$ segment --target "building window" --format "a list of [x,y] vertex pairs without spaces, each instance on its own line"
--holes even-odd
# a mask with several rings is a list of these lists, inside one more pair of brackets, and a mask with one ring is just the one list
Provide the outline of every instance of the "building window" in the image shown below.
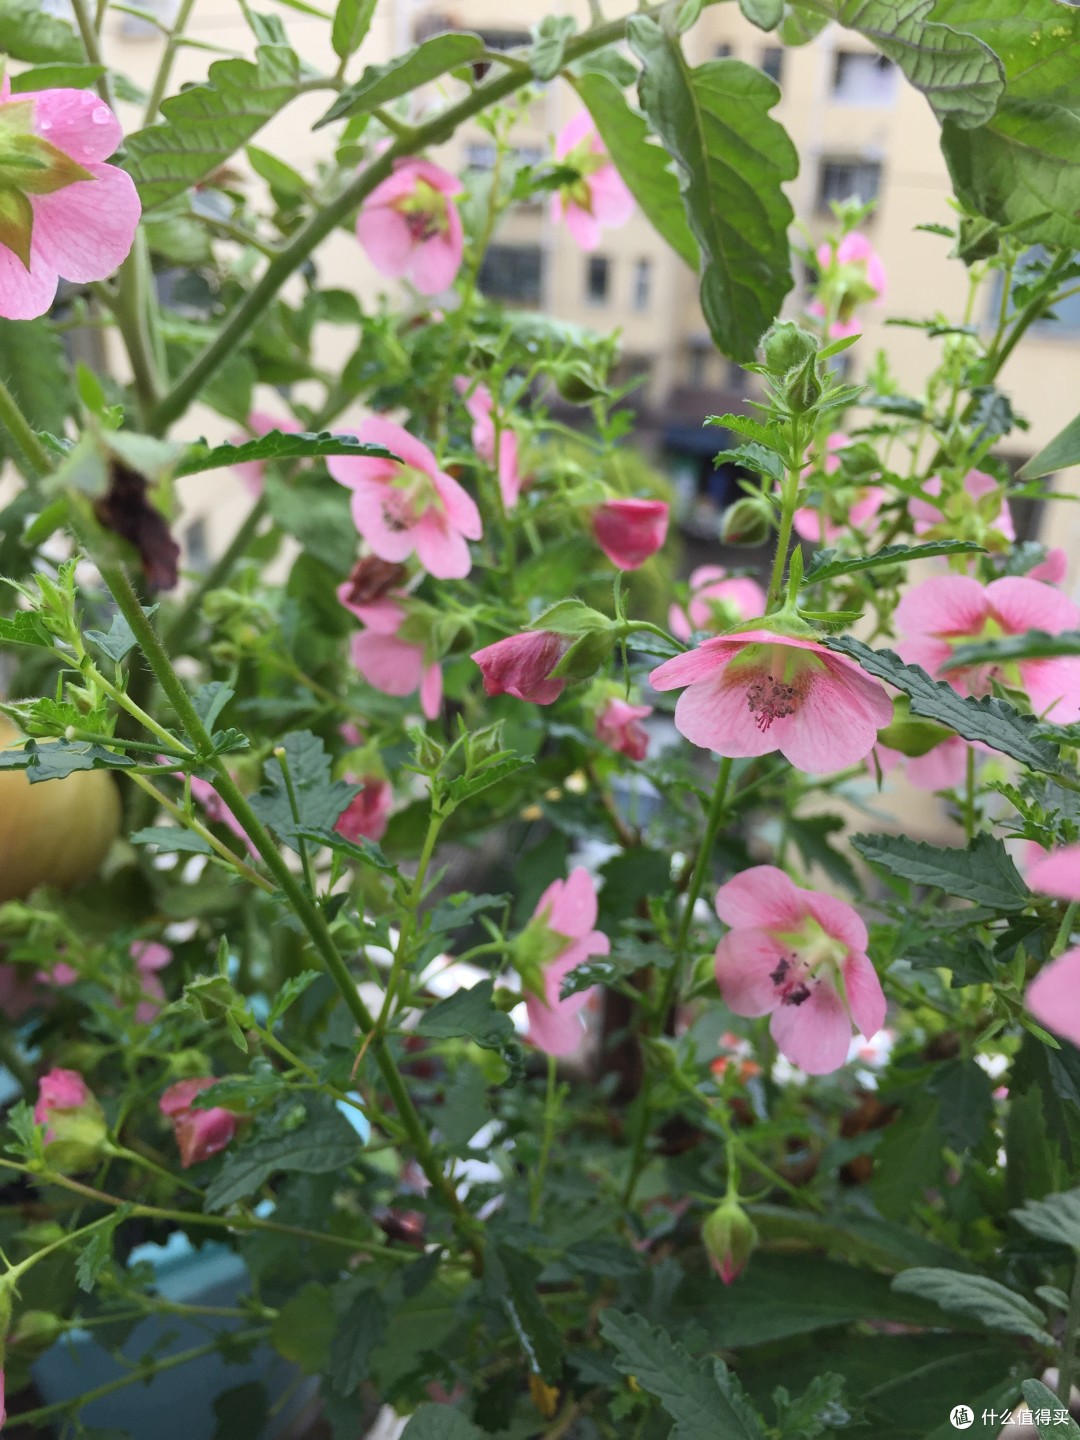
[[715,46],[714,53],[714,58],[718,59],[729,58],[733,52],[733,47],[731,43],[727,42],[720,42]]
[[526,245],[492,244],[488,247],[478,275],[478,283],[481,293],[490,298],[535,305],[540,302],[542,289],[543,257],[540,245]]
[[632,308],[637,311],[643,311],[648,308],[651,296],[652,264],[648,258],[642,258],[635,262],[633,277]]
[[606,303],[609,295],[611,265],[608,257],[592,255],[587,258],[586,277],[586,298],[591,305],[601,305]]
[[709,362],[711,358],[712,352],[708,344],[691,344],[689,349],[688,362],[688,382],[691,389],[704,389],[708,383]]
[[506,51],[529,45],[531,37],[528,30],[509,28],[495,28],[487,29],[481,28],[476,31],[483,41],[486,48],[491,50]]
[[490,172],[494,168],[498,151],[495,142],[470,142],[466,147],[466,161],[468,170]]
[[881,164],[876,161],[836,159],[823,161],[821,167],[818,200],[818,210],[828,214],[833,203],[841,203],[850,199],[855,199],[864,204],[874,201],[880,192]]
[[897,67],[884,56],[868,52],[841,52],[836,53],[832,95],[838,103],[872,106],[885,106],[894,103],[897,93]]
[[777,83],[781,82],[783,63],[783,48],[778,46],[767,46],[762,52],[761,67],[762,71]]
[[207,572],[210,565],[210,558],[206,524],[205,519],[200,517],[192,521],[186,528],[184,535],[187,568],[199,573]]

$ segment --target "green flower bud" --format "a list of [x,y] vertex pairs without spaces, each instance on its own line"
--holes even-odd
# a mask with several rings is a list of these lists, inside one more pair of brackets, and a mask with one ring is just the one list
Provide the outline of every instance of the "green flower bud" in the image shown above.
[[577,360],[558,367],[554,373],[555,384],[562,398],[571,404],[584,405],[607,393],[606,388],[592,368],[582,361]]
[[787,375],[784,384],[784,394],[791,411],[801,414],[811,410],[817,403],[823,393],[823,385],[818,373],[816,356],[810,355],[798,368]]
[[763,545],[768,542],[773,530],[773,510],[765,496],[744,496],[733,503],[722,515],[721,536],[725,544],[753,547]]
[[817,342],[811,334],[793,321],[777,321],[766,334],[763,341],[764,364],[771,375],[780,376],[801,365],[816,354]]
[[757,1243],[758,1236],[755,1227],[735,1197],[728,1197],[709,1215],[702,1228],[702,1239],[714,1270],[725,1285],[731,1284],[742,1271]]

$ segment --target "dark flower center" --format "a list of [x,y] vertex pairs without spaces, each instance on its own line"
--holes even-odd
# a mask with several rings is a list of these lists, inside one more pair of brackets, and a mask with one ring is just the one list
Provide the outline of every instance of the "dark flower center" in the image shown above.
[[778,680],[765,673],[751,682],[746,691],[748,707],[756,717],[757,728],[763,732],[767,731],[775,719],[791,716],[796,711],[798,696],[794,685]]

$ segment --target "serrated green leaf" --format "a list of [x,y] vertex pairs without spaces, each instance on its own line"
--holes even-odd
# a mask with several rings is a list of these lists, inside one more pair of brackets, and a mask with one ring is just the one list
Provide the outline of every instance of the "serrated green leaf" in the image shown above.
[[374,16],[377,0],[338,0],[331,29],[331,41],[334,52],[342,61],[356,52],[366,39]]
[[80,1289],[90,1292],[94,1289],[98,1278],[111,1258],[113,1238],[117,1229],[130,1214],[132,1208],[131,1204],[124,1204],[90,1236],[77,1255],[75,1266],[76,1279]]
[[1027,1336],[1042,1344],[1053,1343],[1046,1330],[1046,1317],[1041,1309],[1005,1286],[986,1277],[949,1269],[917,1267],[900,1273],[891,1284],[895,1291],[929,1300],[948,1312],[961,1314],[978,1320],[988,1328]]
[[300,61],[291,49],[278,45],[259,45],[254,62],[234,57],[211,64],[206,83],[188,88],[162,102],[162,122],[128,135],[125,142],[125,166],[136,182],[145,212],[197,185],[247,143],[279,111],[298,94],[302,76]]
[[151,845],[163,853],[182,853],[213,854],[212,848],[204,838],[196,833],[180,826],[161,826],[143,828],[130,835],[130,842],[135,845]]
[[[58,435],[63,434],[67,417],[72,408],[72,392],[69,367],[65,358],[62,339],[45,320],[15,321],[0,318],[0,378],[7,384],[32,429]],[[13,448],[13,442],[5,427],[0,426],[0,456],[10,457],[17,453]],[[7,18],[5,13],[2,29],[5,35]]]
[[[1065,1423],[1061,1424],[1055,1417],[1066,1410],[1061,1401],[1041,1380],[1031,1379],[1023,1382],[1021,1387],[1024,1398],[1033,1413],[1033,1423],[1041,1440],[1080,1440],[1080,1428],[1067,1412]],[[1050,1420],[1034,1419],[1038,1413],[1049,1414]]]
[[984,41],[1004,63],[1007,92],[991,119],[976,129],[963,129],[951,121],[943,127],[942,146],[958,197],[973,209],[1002,225],[1024,227],[1025,239],[1074,246],[1080,245],[1080,176],[1074,161],[1080,139],[1080,105],[1075,79],[1080,62],[1080,16],[1074,7],[1048,0],[1028,0],[1020,7],[1007,0],[936,0],[935,17],[955,29]]
[[292,849],[299,850],[301,831],[332,832],[336,822],[360,788],[331,778],[331,763],[321,739],[307,731],[289,732],[281,742],[293,792],[291,798],[281,763],[276,755],[267,760],[264,773],[266,784],[249,801],[258,818],[275,831],[279,838]]
[[289,977],[277,990],[266,1021],[266,1028],[272,1030],[278,1021],[321,975],[321,971],[307,970],[296,976]]
[[356,841],[347,838],[335,830],[304,825],[297,827],[296,833],[299,838],[327,848],[338,854],[384,873],[396,873],[396,864],[387,858],[378,843],[363,837]]
[[1030,901],[1030,893],[1001,840],[984,833],[979,835],[966,849],[936,846],[901,835],[855,835],[850,842],[864,859],[901,878],[1003,911],[1019,911]]
[[994,1112],[993,1083],[985,1070],[973,1060],[955,1059],[936,1068],[928,1087],[940,1102],[940,1122],[945,1139],[952,1149],[962,1153],[974,1149],[985,1139]]
[[329,1373],[333,1387],[340,1395],[351,1395],[361,1383],[369,1377],[369,1364],[371,1353],[385,1338],[388,1321],[388,1314],[385,1303],[376,1291],[364,1288],[356,1294],[339,1318],[330,1349]]
[[557,1383],[561,1375],[563,1347],[559,1332],[542,1307],[537,1291],[537,1281],[543,1267],[530,1257],[505,1246],[492,1244],[485,1248],[484,1284],[487,1291],[505,1313],[513,1330],[529,1371],[549,1384]]
[[687,224],[677,177],[670,166],[670,157],[662,145],[651,143],[649,128],[643,116],[629,104],[616,82],[605,75],[590,73],[579,76],[573,83],[590,113],[609,156],[646,217],[660,236],[695,272],[698,268],[700,256],[697,244]]
[[316,1109],[312,1106],[302,1124],[284,1133],[267,1135],[230,1148],[220,1170],[207,1189],[205,1203],[207,1211],[219,1211],[255,1193],[274,1174],[282,1171],[320,1175],[344,1170],[356,1159],[361,1147],[360,1139],[346,1120],[333,1109]]
[[1018,471],[1018,478],[1025,480],[1037,479],[1080,463],[1080,415],[1078,415]]
[[305,1285],[285,1302],[274,1321],[271,1334],[272,1342],[280,1354],[300,1367],[307,1374],[315,1374],[325,1369],[329,1361],[330,1349],[335,1330],[335,1319],[332,1298],[328,1289],[320,1284],[312,1282]]
[[[86,632],[86,637],[113,660],[118,663],[138,644],[135,635],[126,619],[120,612],[116,612],[113,616],[109,631],[105,632],[90,630]],[[150,619],[159,607],[155,605],[150,607],[142,607],[145,615]]]
[[452,805],[456,807],[480,793],[498,784],[532,765],[531,759],[514,754],[501,758],[495,758],[470,775],[457,777],[446,786],[446,795]]
[[1011,1212],[1014,1218],[1029,1232],[1049,1241],[1067,1246],[1080,1254],[1080,1188],[1049,1195],[1039,1200],[1028,1200],[1022,1207]]
[[903,544],[889,545],[870,555],[837,557],[836,549],[825,549],[814,553],[810,566],[804,577],[804,583],[811,584],[831,580],[843,575],[886,566],[914,563],[919,560],[955,554],[985,553],[984,547],[973,542],[941,540],[909,546]]
[[416,1028],[416,1033],[432,1039],[467,1038],[483,1048],[494,1050],[506,1056],[508,1052],[516,1055],[517,1043],[514,1038],[514,1026],[508,1015],[496,1008],[493,1002],[494,980],[483,980],[470,988],[461,990],[441,1001],[423,1014]]
[[136,762],[129,757],[107,749],[95,742],[41,741],[30,739],[21,747],[0,750],[0,770],[13,769],[24,769],[31,784],[64,778],[75,772],[99,769],[124,769],[132,767]]
[[51,648],[55,640],[46,628],[39,614],[33,611],[18,611],[9,617],[0,617],[0,643],[46,648]]
[[423,1404],[412,1415],[402,1434],[401,1440],[484,1440],[484,1433],[451,1406],[438,1404]]
[[572,16],[549,16],[544,17],[533,29],[533,42],[531,57],[533,73],[538,80],[544,83],[553,80],[562,67],[567,40],[576,32],[577,24]]
[[1001,665],[1025,660],[1080,655],[1080,630],[1052,635],[1041,631],[1034,631],[956,645],[949,659],[940,666],[943,672],[967,666],[990,665]]
[[80,62],[85,58],[82,44],[70,24],[45,10],[39,0],[4,0],[0,28],[0,51],[14,59],[35,64],[54,62]]
[[851,635],[822,640],[827,647],[852,659],[862,668],[909,695],[911,713],[943,723],[965,739],[980,741],[1040,773],[1053,774],[1067,773],[1055,746],[1037,737],[1037,722],[996,697],[977,699],[961,696],[945,682],[934,680],[918,666],[906,665],[895,653],[888,650],[873,650]]
[[837,22],[867,37],[900,68],[910,83],[924,94],[939,119],[964,128],[979,126],[990,120],[1002,98],[1005,84],[1003,66],[992,48],[974,36],[941,24],[941,6],[935,10],[935,0],[839,0],[830,7]]
[[652,1327],[644,1317],[606,1308],[599,1316],[600,1331],[616,1353],[615,1365],[623,1374],[632,1375],[639,1386],[656,1397],[675,1423],[672,1440],[714,1440],[721,1434],[725,1440],[765,1440],[766,1430],[737,1381],[719,1360],[696,1361],[662,1329]]
[[176,464],[174,474],[178,478],[213,469],[235,466],[240,463],[311,459],[329,456],[344,456],[378,458],[397,458],[382,446],[363,443],[354,436],[329,432],[307,433],[290,433],[274,430],[264,435],[238,443],[224,443],[213,446],[201,441],[186,447]]
[[798,174],[798,156],[786,132],[768,113],[781,97],[778,87],[760,71],[731,57],[690,68],[677,42],[648,17],[635,14],[628,23],[628,40],[644,67],[639,89],[642,106],[656,134],[680,167],[682,194],[690,229],[698,241],[702,262],[701,303],[713,338],[722,351],[736,360],[752,360],[759,338],[777,314],[792,282],[787,234],[794,212],[780,185]]
[[313,128],[317,129],[339,119],[368,113],[478,58],[485,48],[480,36],[471,32],[454,31],[434,36],[385,64],[368,66],[356,83],[344,90]]

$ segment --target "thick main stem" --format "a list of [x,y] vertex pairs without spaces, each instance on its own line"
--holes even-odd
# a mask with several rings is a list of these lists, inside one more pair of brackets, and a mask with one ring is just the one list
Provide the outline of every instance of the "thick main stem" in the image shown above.
[[10,434],[25,462],[22,468],[27,479],[32,482],[47,474],[52,464],[50,455],[25,417],[16,400],[4,382],[0,379],[0,423]]

